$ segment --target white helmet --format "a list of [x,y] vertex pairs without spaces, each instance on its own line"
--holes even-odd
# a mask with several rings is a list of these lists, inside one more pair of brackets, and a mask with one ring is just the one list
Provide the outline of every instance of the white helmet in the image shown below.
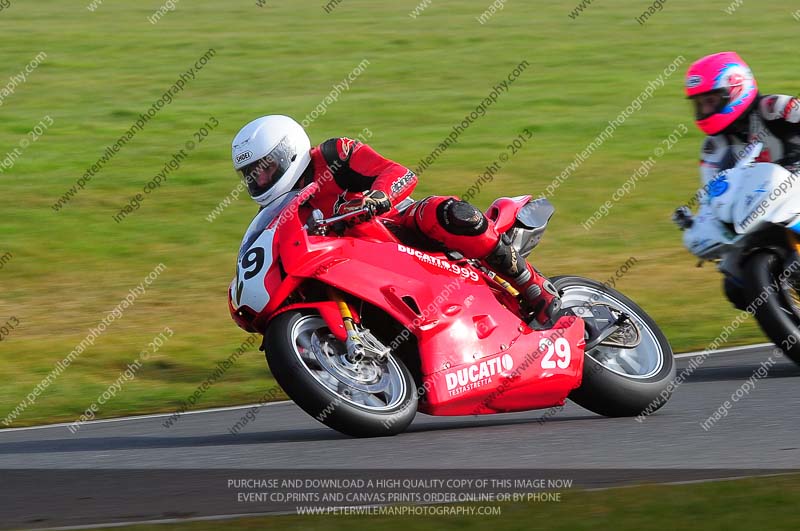
[[310,163],[310,140],[301,125],[291,118],[283,115],[271,115],[259,118],[249,123],[238,132],[232,143],[232,158],[235,170],[239,172],[252,198],[262,206],[293,188]]

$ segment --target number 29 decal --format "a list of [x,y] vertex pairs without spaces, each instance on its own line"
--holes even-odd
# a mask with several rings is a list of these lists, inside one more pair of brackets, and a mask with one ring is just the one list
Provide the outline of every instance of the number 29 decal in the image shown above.
[[244,280],[249,280],[258,274],[261,270],[265,261],[265,250],[261,247],[253,247],[248,250],[242,259],[241,264],[244,271]]
[[554,342],[548,338],[542,338],[539,347],[540,352],[546,349],[546,352],[541,362],[542,369],[557,369],[555,368],[566,369],[569,367],[571,360],[571,348],[567,338],[559,337]]
[[265,286],[265,277],[273,261],[272,253],[274,230],[266,230],[261,234],[247,251],[243,253],[238,263],[236,277],[232,289],[231,297],[237,307],[243,305],[247,306],[258,313],[266,306],[270,299],[270,295]]

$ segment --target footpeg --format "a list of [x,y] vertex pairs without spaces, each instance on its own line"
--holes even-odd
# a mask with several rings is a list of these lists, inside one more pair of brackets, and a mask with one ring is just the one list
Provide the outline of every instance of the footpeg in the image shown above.
[[577,306],[571,308],[576,315],[584,320],[586,331],[586,352],[601,344],[620,348],[633,349],[641,343],[641,335],[637,326],[627,315],[605,304],[597,304],[588,306]]

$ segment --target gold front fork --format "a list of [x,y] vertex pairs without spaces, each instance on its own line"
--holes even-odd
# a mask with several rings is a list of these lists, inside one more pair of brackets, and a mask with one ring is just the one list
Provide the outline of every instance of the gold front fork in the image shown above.
[[356,329],[355,323],[351,312],[340,291],[329,286],[328,291],[329,297],[336,303],[342,317],[344,326],[347,334],[346,345],[348,353],[353,359],[353,361],[360,361],[364,356],[364,347],[361,341],[361,337]]
[[344,300],[340,291],[329,286],[328,291],[329,296],[337,305],[344,322],[345,330],[348,332],[355,332],[354,320],[348,305]]
[[[790,248],[794,250],[797,255],[800,256],[800,239],[799,241],[797,235],[794,231],[787,229],[787,240]],[[797,289],[793,285],[789,294],[796,308],[800,308],[800,294]]]
[[800,241],[797,236],[795,232],[787,229],[787,236],[788,242],[791,248],[794,249],[797,254],[800,255]]

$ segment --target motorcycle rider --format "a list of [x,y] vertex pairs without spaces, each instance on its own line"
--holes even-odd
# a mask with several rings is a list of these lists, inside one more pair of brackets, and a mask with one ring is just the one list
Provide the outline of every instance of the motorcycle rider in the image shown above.
[[[770,162],[786,166],[795,165],[800,159],[800,99],[786,95],[763,95],[759,93],[756,80],[750,68],[736,52],[722,52],[706,56],[693,63],[688,70],[685,79],[685,90],[694,107],[696,123],[699,129],[708,135],[703,142],[700,157],[701,186],[705,192],[702,196],[707,201],[711,184],[720,172],[733,166],[745,153],[747,144],[761,142],[764,146],[756,162]],[[746,306],[741,285],[733,278],[726,276],[723,286],[727,295],[737,308],[742,309]],[[685,205],[674,212],[673,219],[681,229],[690,228],[693,222],[691,211]]]
[[795,163],[800,157],[800,100],[787,95],[760,95],[756,80],[747,64],[734,52],[721,52],[704,57],[693,63],[687,71],[685,87],[687,96],[694,105],[696,123],[699,129],[708,135],[702,145],[700,160],[702,182],[704,186],[729,164],[725,159],[731,146],[738,159],[748,143],[763,142],[764,147],[757,161],[770,162],[786,166]]
[[318,182],[319,190],[309,201],[312,207],[321,210],[326,217],[366,208],[374,215],[384,214],[397,224],[410,229],[469,258],[479,259],[518,289],[532,314],[541,325],[551,325],[562,304],[555,287],[519,254],[506,235],[498,234],[493,221],[472,205],[453,196],[429,196],[415,203],[401,214],[393,206],[409,196],[417,183],[417,177],[410,169],[379,154],[368,145],[346,137],[332,138],[313,148],[303,127],[289,116],[269,115],[250,122],[239,131],[232,142],[232,156],[234,168],[240,175],[248,189],[249,194],[262,208],[279,197],[314,182]]

